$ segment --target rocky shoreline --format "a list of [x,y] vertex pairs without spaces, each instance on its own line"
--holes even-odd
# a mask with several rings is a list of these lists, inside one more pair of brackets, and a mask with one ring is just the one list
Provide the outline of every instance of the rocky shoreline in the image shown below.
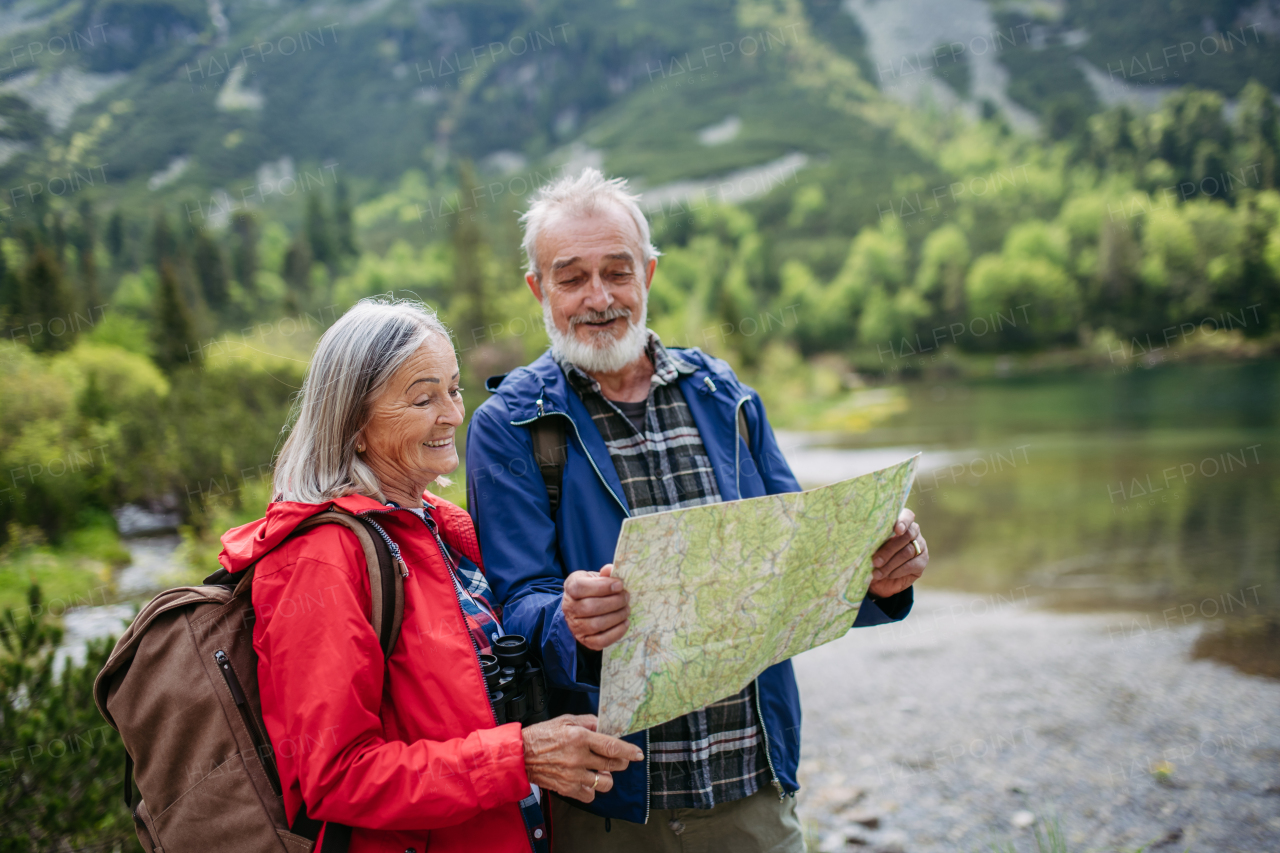
[[874,851],[916,853],[990,850],[993,843],[1034,851],[1033,832],[1057,822],[1074,851],[1250,851],[1280,851],[1280,682],[1245,675],[1217,662],[1191,659],[1191,649],[1203,625],[1140,621],[1123,614],[1063,614],[1039,610],[1020,593],[983,597],[923,589],[919,592],[915,612],[902,624],[858,631],[795,659],[804,708],[799,808],[812,844],[822,851]]

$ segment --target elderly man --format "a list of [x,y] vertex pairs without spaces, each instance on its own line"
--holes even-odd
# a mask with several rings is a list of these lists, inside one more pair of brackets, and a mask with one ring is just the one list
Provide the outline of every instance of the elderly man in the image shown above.
[[[625,184],[589,169],[544,188],[524,218],[529,288],[542,306],[551,352],[488,385],[494,394],[478,408],[469,427],[467,446],[468,495],[490,583],[504,609],[503,624],[539,649],[552,687],[554,712],[596,713],[602,650],[627,632],[630,597],[610,565],[622,521],[628,516],[800,489],[775,441],[758,394],[741,383],[727,364],[696,349],[667,349],[646,325],[647,294],[658,262],[647,220]],[[552,797],[553,825],[558,851],[661,850],[804,851],[795,809],[800,722],[799,697],[790,661],[770,667],[740,693],[627,739],[644,749],[645,760],[612,777],[613,789],[588,804]],[[904,510],[891,537],[873,557],[873,581],[854,628],[903,619],[912,604],[911,584],[923,573],[929,556],[912,513]]]

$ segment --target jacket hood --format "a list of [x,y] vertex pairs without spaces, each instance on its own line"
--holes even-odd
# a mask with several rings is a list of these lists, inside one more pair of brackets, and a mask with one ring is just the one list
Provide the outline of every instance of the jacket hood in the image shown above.
[[376,500],[362,495],[352,495],[321,503],[277,502],[269,504],[265,517],[229,530],[220,537],[223,547],[218,560],[228,572],[235,573],[245,570],[278,545],[305,519],[336,506],[353,514],[386,508]]

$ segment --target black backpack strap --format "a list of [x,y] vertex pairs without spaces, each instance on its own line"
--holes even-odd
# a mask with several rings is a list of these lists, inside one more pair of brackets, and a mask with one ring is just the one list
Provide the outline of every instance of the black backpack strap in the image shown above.
[[542,476],[549,499],[551,517],[555,517],[561,501],[564,469],[567,461],[567,437],[564,418],[560,416],[542,416],[528,425],[531,434],[534,456]]
[[132,812],[133,808],[132,795],[133,797],[133,777],[134,763],[130,754],[126,751],[125,759],[124,780],[124,802],[127,808]]

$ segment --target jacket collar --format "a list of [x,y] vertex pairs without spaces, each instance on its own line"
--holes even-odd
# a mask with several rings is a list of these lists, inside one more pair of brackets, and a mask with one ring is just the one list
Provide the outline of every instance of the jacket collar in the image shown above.
[[[529,365],[518,368],[507,375],[490,377],[486,384],[488,390],[504,399],[512,424],[523,424],[550,412],[569,413],[569,395],[574,392],[562,368],[548,350]],[[727,364],[719,359],[709,356],[696,347],[685,349],[668,349],[663,346],[655,333],[650,332],[650,346],[656,345],[655,366],[661,361],[664,372],[676,374],[670,381],[691,382],[700,394],[714,394],[722,390],[735,399],[745,391]]]

